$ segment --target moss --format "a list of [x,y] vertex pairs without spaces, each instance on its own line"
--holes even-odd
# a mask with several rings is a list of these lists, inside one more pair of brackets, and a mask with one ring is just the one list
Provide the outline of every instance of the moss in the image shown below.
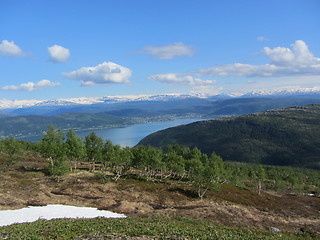
[[174,239],[209,239],[213,240],[218,239],[240,239],[244,240],[248,239],[257,239],[274,240],[279,239],[283,240],[288,239],[292,240],[299,239],[316,239],[320,236],[313,232],[288,233],[284,232],[277,233],[246,228],[227,227],[203,221],[184,218],[176,218],[159,217],[155,218],[142,218],[110,219],[99,218],[91,219],[59,219],[47,221],[45,220],[39,220],[33,223],[17,224],[0,228],[0,236],[4,239],[62,239],[66,240],[71,239],[129,239],[133,237],[144,237],[144,239]]

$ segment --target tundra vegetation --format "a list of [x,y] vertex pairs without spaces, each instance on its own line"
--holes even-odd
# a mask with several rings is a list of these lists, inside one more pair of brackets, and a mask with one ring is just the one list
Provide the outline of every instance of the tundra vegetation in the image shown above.
[[249,240],[255,239],[260,240],[310,240],[317,239],[317,235],[313,233],[289,233],[291,232],[277,233],[247,228],[233,228],[194,219],[157,217],[155,218],[142,218],[110,219],[99,218],[91,219],[57,219],[49,221],[39,220],[34,223],[27,223],[14,225],[0,228],[0,238],[7,239],[37,239],[41,240],[54,239],[62,239],[66,240],[73,239],[140,239],[146,240],[163,239],[182,239],[225,240],[232,240],[236,239]]
[[[53,126],[50,126],[38,143],[19,141],[10,138],[0,141],[1,172],[7,172],[12,165],[18,164],[20,160],[31,155],[35,155],[46,159],[47,165],[41,170],[47,175],[51,176],[59,182],[64,175],[84,170],[94,173],[103,183],[112,182],[116,183],[121,179],[130,179],[157,184],[166,184],[177,183],[195,195],[202,201],[206,199],[209,191],[217,191],[225,185],[248,189],[260,194],[265,191],[305,193],[319,194],[320,184],[320,171],[307,169],[232,162],[226,162],[214,152],[209,155],[203,153],[197,148],[183,147],[177,144],[169,145],[162,149],[154,147],[138,145],[132,148],[115,145],[109,140],[103,140],[93,132],[83,139],[79,138],[71,128],[66,134]],[[204,239],[233,239],[237,238],[246,239],[301,239],[311,239],[314,233],[296,234],[291,233],[279,235],[253,230],[229,228],[213,225],[199,220],[202,227],[198,229],[185,227],[181,230],[175,230],[185,224],[189,226],[196,224],[196,220],[158,218],[145,220],[126,219],[117,221],[113,220],[97,219],[93,221],[79,220],[58,220],[52,221],[54,228],[70,224],[70,229],[58,231],[50,231],[50,238],[74,239],[75,234],[84,235],[94,232],[98,236],[109,236],[114,233],[126,236],[153,236],[164,237],[160,225],[165,229],[171,229],[166,236],[173,239],[181,239],[185,237],[193,239],[199,238]],[[22,228],[24,232],[22,239],[29,239],[44,226],[48,228],[46,221],[39,221],[34,224],[24,224],[16,226],[11,226],[0,229],[0,238],[4,236],[10,236],[14,239],[21,238]],[[70,230],[75,228],[80,229],[79,225],[86,225],[89,229],[74,232]],[[130,227],[125,231],[121,229],[128,224],[132,224],[135,228]],[[38,239],[45,239],[46,236],[40,234]],[[99,230],[102,224],[105,230]],[[154,229],[149,231],[147,226]],[[8,235],[2,235],[1,231]]]

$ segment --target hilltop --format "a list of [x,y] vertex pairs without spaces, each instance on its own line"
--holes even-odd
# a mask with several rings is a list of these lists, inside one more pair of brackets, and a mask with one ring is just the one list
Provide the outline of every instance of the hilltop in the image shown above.
[[213,151],[221,156],[224,160],[242,162],[259,163],[277,165],[286,165],[315,168],[320,168],[320,141],[319,137],[320,131],[320,105],[315,104],[298,107],[292,107],[283,109],[273,110],[235,117],[223,118],[215,120],[202,121],[172,128],[166,129],[150,135],[141,140],[140,145],[149,145],[159,147],[164,147],[170,144],[179,144],[183,146],[194,147],[198,147],[201,151],[210,155]]

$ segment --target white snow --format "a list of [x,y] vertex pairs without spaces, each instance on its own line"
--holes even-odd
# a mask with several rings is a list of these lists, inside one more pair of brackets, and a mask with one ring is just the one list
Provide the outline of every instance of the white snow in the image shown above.
[[[171,94],[145,95],[127,95],[95,97],[90,97],[68,98],[63,99],[41,100],[16,100],[0,99],[0,109],[21,108],[37,106],[57,106],[80,105],[86,105],[98,103],[117,103],[121,102],[142,101],[166,101],[174,99],[185,99],[194,97],[203,98],[212,97],[220,95],[215,95],[200,93],[193,93],[185,94],[173,93]],[[314,87],[312,88],[297,88],[287,89],[265,90],[259,90],[244,94],[239,93],[221,94],[221,96],[238,97],[242,96],[245,97],[266,96],[271,95],[277,95],[282,96],[300,94],[320,94],[320,87]]]
[[16,100],[0,99],[0,109],[15,108],[20,108],[33,106],[41,102],[41,100]]
[[77,105],[79,104],[86,105],[98,103],[116,103],[120,102],[143,101],[148,101],[157,100],[162,101],[170,99],[179,98],[184,98],[193,97],[197,95],[173,94],[161,94],[159,95],[129,95],[115,96],[93,97],[89,97],[69,98],[63,99],[41,100],[16,100],[0,99],[0,109],[16,108],[20,108],[38,106],[58,106]]
[[109,211],[99,210],[95,208],[83,207],[78,207],[63,205],[48,205],[43,207],[37,207],[29,206],[29,207],[16,210],[6,210],[0,211],[0,227],[16,223],[33,222],[39,219],[44,219],[48,220],[58,218],[94,218],[98,217],[113,218],[125,218],[126,216],[122,214],[113,213]]
[[285,89],[264,90],[261,90],[253,91],[249,93],[242,95],[245,96],[268,96],[272,95],[277,96],[283,96],[305,94],[319,94],[320,92],[320,87],[306,88],[296,88],[294,87],[290,89],[283,88]]

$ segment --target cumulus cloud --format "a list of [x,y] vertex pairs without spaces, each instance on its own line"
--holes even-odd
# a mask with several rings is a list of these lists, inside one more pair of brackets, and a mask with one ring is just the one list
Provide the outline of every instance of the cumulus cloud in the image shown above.
[[287,48],[283,47],[277,47],[272,49],[268,47],[264,47],[263,51],[267,57],[271,60],[271,64],[282,66],[289,66],[306,67],[316,65],[319,67],[320,62],[320,58],[318,58],[314,57],[312,53],[309,50],[307,45],[304,41],[300,40],[298,40],[293,44],[292,45],[292,49]]
[[70,50],[64,47],[58,45],[54,45],[50,47],[48,47],[48,49],[50,56],[50,60],[53,62],[65,63],[70,56]]
[[177,43],[173,43],[168,45],[160,46],[147,46],[143,48],[143,49],[139,51],[140,53],[150,55],[155,58],[157,59],[166,60],[184,56],[193,56],[194,52],[191,46],[188,46],[183,43],[179,42]]
[[302,76],[313,76],[320,75],[320,58],[315,57],[310,51],[306,43],[301,40],[297,40],[290,48],[280,47],[273,48],[265,47],[262,53],[268,57],[270,63],[262,65],[254,65],[238,63],[207,68],[195,71],[190,75],[201,75],[216,76],[227,77],[231,76],[244,77],[279,77]]
[[148,79],[151,80],[156,81],[167,84],[174,85],[209,85],[214,84],[217,82],[214,80],[203,80],[199,78],[196,78],[190,75],[180,75],[173,73],[166,73],[162,74],[156,74],[148,76]]
[[28,53],[24,52],[21,48],[12,41],[5,40],[2,40],[1,44],[0,42],[0,55],[6,56],[9,57],[19,57],[28,55]]
[[2,87],[2,90],[9,91],[29,91],[40,90],[49,87],[55,87],[60,86],[60,83],[58,82],[52,82],[49,80],[44,79],[36,83],[32,82],[23,83],[19,85],[10,85]]
[[62,73],[66,77],[72,80],[80,81],[83,86],[88,86],[98,84],[103,85],[112,84],[119,83],[117,84],[124,83],[128,83],[130,78],[132,74],[131,70],[127,68],[112,62],[104,62],[94,67],[83,67],[75,71]]

